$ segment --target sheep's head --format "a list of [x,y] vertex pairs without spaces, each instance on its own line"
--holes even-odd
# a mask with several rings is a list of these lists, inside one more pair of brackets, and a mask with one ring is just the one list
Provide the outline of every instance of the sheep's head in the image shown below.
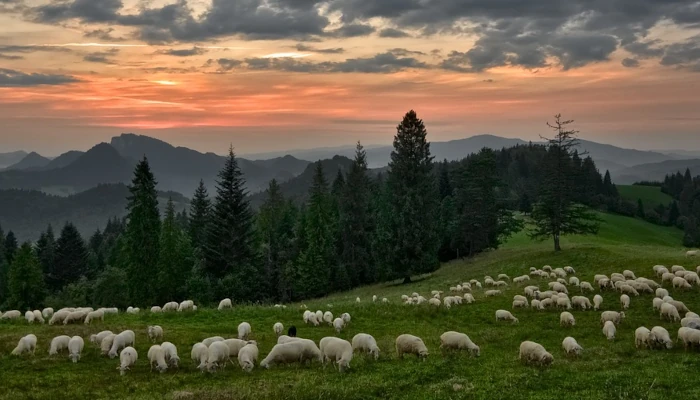
[[172,355],[169,361],[171,366],[178,368],[177,367],[179,366],[180,358],[176,355]]
[[248,361],[246,361],[242,367],[242,369],[246,372],[250,373],[253,369],[254,368],[254,364],[252,362]]
[[429,356],[429,353],[427,349],[424,349],[419,351],[418,356],[424,360]]
[[168,368],[167,364],[163,363],[164,364],[158,364],[156,368],[156,370],[160,372],[160,373],[164,373]]
[[341,372],[345,372],[346,370],[350,368],[349,363],[349,361],[345,360],[340,360],[338,363],[339,371]]
[[519,322],[518,318],[514,318],[513,321],[515,324],[518,324]]
[[377,360],[378,359],[380,355],[380,351],[379,348],[375,348],[370,351],[370,355],[371,354],[373,355],[375,360]]
[[96,343],[97,341],[97,336],[96,334],[92,334],[90,337],[90,342],[92,343]]
[[477,357],[480,357],[480,350],[479,346],[475,346],[476,347],[472,350],[473,354]]
[[553,361],[553,357],[550,353],[546,352],[541,356],[540,361],[543,365],[548,365],[552,363]]
[[620,312],[620,320],[623,320],[625,318],[625,314],[624,312]]

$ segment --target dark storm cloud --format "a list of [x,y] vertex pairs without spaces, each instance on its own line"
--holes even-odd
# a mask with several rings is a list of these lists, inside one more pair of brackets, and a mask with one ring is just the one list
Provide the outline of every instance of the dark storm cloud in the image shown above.
[[664,54],[661,60],[661,64],[667,66],[674,66],[688,68],[694,71],[700,72],[700,35],[698,35],[685,40],[684,42],[671,44],[665,48]]
[[44,74],[34,73],[29,74],[14,70],[0,68],[0,87],[24,87],[46,85],[59,85],[79,82],[79,80],[71,76],[65,75]]
[[366,36],[374,32],[375,28],[367,24],[353,23],[351,24],[346,24],[341,27],[336,29],[329,32],[329,35],[334,37],[345,38],[353,37]]
[[74,1],[56,2],[47,5],[43,5],[29,11],[30,14],[36,22],[58,22],[74,18],[80,19],[85,22],[112,22],[116,20],[118,16],[118,11],[123,7],[122,0],[72,0]]

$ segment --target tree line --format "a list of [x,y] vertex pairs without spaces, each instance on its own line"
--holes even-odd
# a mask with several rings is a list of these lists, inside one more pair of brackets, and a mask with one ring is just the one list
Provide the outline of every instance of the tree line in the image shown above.
[[43,305],[147,306],[188,298],[207,305],[227,296],[238,302],[285,302],[317,297],[371,283],[395,280],[410,281],[413,276],[435,271],[442,261],[471,256],[500,246],[505,239],[527,226],[532,239],[551,239],[557,251],[561,235],[597,233],[597,220],[590,210],[619,198],[608,174],[601,176],[592,159],[576,152],[576,134],[559,115],[551,126],[555,135],[544,145],[531,144],[496,150],[486,148],[457,162],[434,162],[425,127],[414,111],[408,112],[397,127],[388,172],[379,175],[369,174],[365,150],[359,142],[351,168],[345,173],[339,171],[331,183],[326,180],[322,164],[318,161],[307,200],[301,205],[286,197],[276,180],[270,181],[265,201],[256,212],[250,207],[244,179],[232,147],[212,195],[201,182],[187,210],[176,211],[171,200],[162,216],[158,206],[157,181],[145,157],[136,165],[127,200],[127,217],[110,219],[105,227],[84,240],[69,221],[57,237],[50,225],[37,242],[19,245],[12,232],[0,233],[0,304],[19,309]]

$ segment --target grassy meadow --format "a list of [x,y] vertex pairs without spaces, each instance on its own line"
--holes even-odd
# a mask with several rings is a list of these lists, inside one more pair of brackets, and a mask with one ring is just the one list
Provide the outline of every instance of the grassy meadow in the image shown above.
[[673,198],[667,194],[662,192],[660,187],[652,186],[630,185],[616,185],[619,193],[622,199],[636,203],[638,199],[641,199],[645,207],[653,208],[659,204],[668,205],[673,201]]
[[[662,321],[652,309],[652,294],[634,297],[614,341],[604,339],[599,321],[600,311],[572,311],[577,320],[574,328],[559,327],[559,311],[513,310],[520,323],[515,325],[494,320],[496,309],[511,309],[512,296],[523,292],[521,287],[511,285],[501,297],[485,299],[481,290],[475,290],[476,304],[455,306],[450,309],[402,305],[400,295],[418,292],[429,298],[430,290],[444,290],[466,280],[505,273],[513,277],[528,273],[529,267],[573,265],[581,281],[591,281],[595,273],[609,274],[629,269],[642,276],[660,281],[652,273],[653,264],[683,265],[694,270],[700,259],[686,259],[679,230],[655,226],[639,220],[602,214],[603,224],[597,237],[574,237],[563,239],[564,252],[554,254],[551,242],[533,243],[521,232],[500,249],[469,260],[450,262],[434,273],[418,279],[410,285],[388,284],[366,287],[320,299],[305,302],[311,310],[330,310],[336,316],[348,311],[353,321],[339,336],[348,340],[361,331],[375,336],[382,351],[379,361],[356,355],[347,374],[340,374],[331,366],[278,366],[246,374],[235,364],[218,373],[200,373],[190,359],[191,345],[209,336],[235,337],[237,324],[247,320],[253,327],[252,338],[258,341],[261,360],[277,341],[271,327],[277,321],[298,327],[298,336],[316,340],[336,334],[330,326],[312,327],[303,324],[300,304],[291,304],[285,309],[256,306],[240,306],[228,311],[201,309],[192,313],[126,315],[108,316],[103,324],[62,326],[28,325],[24,320],[0,323],[0,399],[213,399],[606,399],[700,399],[700,387],[695,379],[700,365],[700,352],[685,352],[682,346],[667,350],[635,350],[634,331],[638,326],[664,326],[675,340],[679,325]],[[103,358],[87,337],[104,329],[136,331],[137,365],[123,377],[117,372],[118,359]],[[150,345],[145,331],[148,324],[160,324],[165,330],[164,339],[177,345],[182,362],[179,369],[162,373],[150,372],[146,354]],[[482,349],[479,359],[463,354],[440,354],[439,335],[448,330],[464,331]],[[82,336],[87,340],[82,359],[75,365],[64,355],[48,358],[50,339],[61,334]],[[399,361],[394,352],[394,339],[404,332],[422,337],[431,353],[424,363],[411,356]],[[556,359],[549,368],[527,367],[518,361],[519,344],[526,339],[541,343]],[[19,338],[31,332],[39,338],[36,355],[17,357],[9,355]],[[670,294],[696,312],[700,311],[699,288],[684,292],[672,290]],[[580,358],[566,358],[560,344],[566,336],[573,336],[585,350]],[[620,310],[618,293],[605,291],[602,310]],[[390,299],[388,304],[370,302],[373,294]],[[548,280],[533,280],[528,284],[538,284],[544,291]],[[571,287],[570,296],[579,294]]]

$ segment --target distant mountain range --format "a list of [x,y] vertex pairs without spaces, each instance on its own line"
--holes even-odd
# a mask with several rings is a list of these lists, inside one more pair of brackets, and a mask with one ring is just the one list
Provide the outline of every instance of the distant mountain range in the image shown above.
[[2,169],[17,163],[27,156],[27,153],[24,151],[16,151],[14,152],[4,153],[0,153],[0,169]]

